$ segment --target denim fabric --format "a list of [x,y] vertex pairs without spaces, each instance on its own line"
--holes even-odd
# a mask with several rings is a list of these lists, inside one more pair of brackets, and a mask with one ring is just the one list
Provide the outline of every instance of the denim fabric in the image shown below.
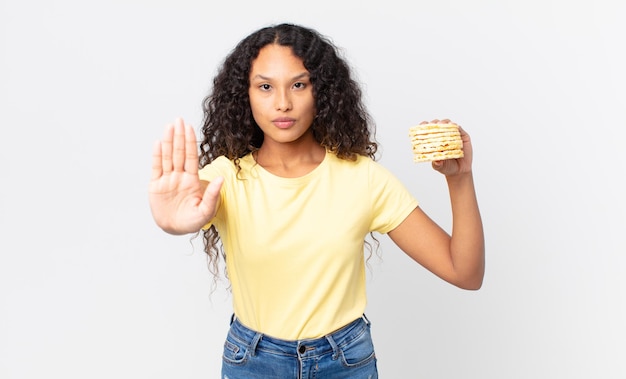
[[378,378],[375,354],[370,332],[370,322],[363,316],[335,332],[317,339],[290,341],[269,337],[245,327],[235,318],[231,324],[224,346],[222,369],[222,379],[309,379],[314,378],[343,379],[373,379]]

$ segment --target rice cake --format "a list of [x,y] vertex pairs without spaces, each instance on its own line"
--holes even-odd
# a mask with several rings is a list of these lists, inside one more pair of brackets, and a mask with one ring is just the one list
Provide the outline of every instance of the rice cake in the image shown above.
[[422,162],[460,158],[464,156],[462,149],[463,145],[458,125],[451,123],[428,123],[414,126],[409,129],[409,134],[412,147],[414,162]]

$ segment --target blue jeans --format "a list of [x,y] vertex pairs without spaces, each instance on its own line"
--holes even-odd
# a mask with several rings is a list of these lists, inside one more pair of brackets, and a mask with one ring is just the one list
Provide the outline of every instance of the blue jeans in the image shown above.
[[269,337],[248,328],[241,324],[237,319],[233,319],[224,346],[222,369],[222,379],[306,379],[310,378],[347,379],[373,379],[378,378],[375,354],[370,332],[370,322],[363,316],[329,335],[315,339],[290,341]]

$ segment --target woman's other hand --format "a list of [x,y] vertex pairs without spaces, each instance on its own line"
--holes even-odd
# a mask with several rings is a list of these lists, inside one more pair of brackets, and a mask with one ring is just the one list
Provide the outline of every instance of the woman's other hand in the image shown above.
[[456,124],[448,119],[436,119],[429,121],[423,121],[419,124],[436,123],[449,124],[454,124],[458,126],[460,132],[463,145],[463,149],[464,157],[456,159],[441,160],[432,162],[433,169],[447,176],[452,176],[460,174],[468,173],[472,171],[472,149],[471,140],[469,134],[457,124]]

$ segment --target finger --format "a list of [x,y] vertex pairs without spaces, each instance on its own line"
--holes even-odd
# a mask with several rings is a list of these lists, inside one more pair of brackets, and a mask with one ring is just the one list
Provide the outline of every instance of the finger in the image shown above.
[[457,125],[460,133],[463,144],[463,147],[465,147],[465,145],[470,143],[470,137],[466,130],[465,130],[460,126]]
[[193,128],[189,125],[185,125],[185,130],[186,158],[184,164],[184,170],[192,174],[196,174],[198,171],[198,148],[196,142],[196,137]]
[[438,172],[442,174],[447,175],[452,173],[456,171],[455,167],[459,166],[458,165],[458,160],[460,159],[450,159],[446,160],[432,161],[432,168]]
[[440,121],[438,119],[434,119],[429,121],[425,120],[420,122],[420,125],[431,124],[436,124]]
[[216,212],[216,208],[220,194],[220,191],[224,181],[224,177],[216,177],[210,182],[204,192],[202,200],[202,204],[206,207],[205,211],[213,216]]
[[172,148],[174,128],[172,124],[166,126],[164,132],[163,139],[161,143],[162,163],[162,169],[164,173],[168,173],[173,170],[172,159]]
[[162,162],[161,143],[160,141],[156,141],[153,146],[152,159],[152,172],[151,179],[153,180],[157,179],[162,176],[163,172]]
[[177,118],[174,125],[174,132],[172,152],[172,165],[174,171],[183,171],[184,167],[186,150],[185,141],[185,129],[182,118]]
[[204,197],[209,196],[209,198],[218,196],[221,188],[224,181],[224,177],[217,177],[210,181],[205,191]]

